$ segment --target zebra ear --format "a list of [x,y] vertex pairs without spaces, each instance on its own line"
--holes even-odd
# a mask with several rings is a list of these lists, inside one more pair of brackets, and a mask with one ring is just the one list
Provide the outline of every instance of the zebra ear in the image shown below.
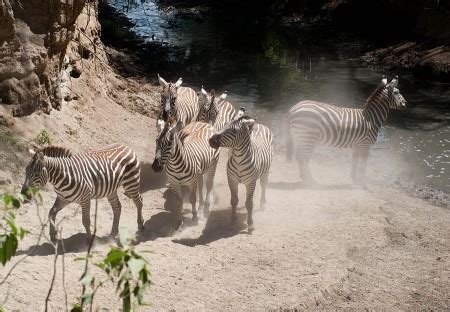
[[203,96],[207,96],[207,92],[202,85],[201,89],[201,93]]
[[243,107],[242,106],[236,114],[234,119],[236,120],[242,117],[243,115],[244,117],[245,112],[245,108]]
[[165,87],[167,84],[167,83],[158,73],[158,79],[161,86]]
[[28,152],[30,155],[30,156],[34,156],[36,153],[33,149],[29,149]]
[[163,119],[158,119],[157,122],[157,128],[160,132],[161,131],[164,129],[165,123]]
[[253,129],[252,128],[254,125],[256,121],[255,119],[244,119],[241,121],[249,127],[249,129]]
[[224,100],[226,99],[227,95],[226,91],[227,92],[226,90],[223,94],[222,92],[222,95],[220,95],[219,99],[223,101]]
[[387,84],[387,78],[383,75],[381,82],[381,85],[386,86]]
[[395,88],[396,87],[398,86],[398,76],[395,76],[390,83],[391,86]]
[[175,82],[175,87],[179,87],[182,83],[183,81],[181,77],[180,77],[176,83]]
[[44,156],[43,152],[39,151],[37,151],[34,156],[34,158],[35,156],[37,160],[42,161],[44,160]]

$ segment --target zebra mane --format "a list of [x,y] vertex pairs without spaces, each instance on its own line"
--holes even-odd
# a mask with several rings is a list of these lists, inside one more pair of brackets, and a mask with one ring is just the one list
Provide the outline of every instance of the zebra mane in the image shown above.
[[386,86],[382,84],[380,84],[372,93],[367,99],[366,101],[366,105],[368,104],[383,91]]
[[70,157],[73,155],[72,151],[66,148],[52,145],[53,146],[48,146],[38,149],[37,152],[42,152],[45,156],[49,157],[66,158]]

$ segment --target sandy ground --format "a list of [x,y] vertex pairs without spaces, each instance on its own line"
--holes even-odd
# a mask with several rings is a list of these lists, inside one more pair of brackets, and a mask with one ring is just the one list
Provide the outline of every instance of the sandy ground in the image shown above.
[[[79,151],[113,142],[126,143],[136,151],[142,161],[145,231],[136,248],[140,251],[147,250],[153,282],[145,297],[150,306],[142,310],[256,310],[349,308],[360,309],[447,310],[450,306],[450,210],[410,196],[400,191],[369,181],[367,190],[355,189],[349,183],[350,164],[348,160],[337,162],[331,155],[319,157],[312,164],[313,175],[323,184],[321,188],[305,189],[299,184],[296,164],[286,164],[281,151],[275,155],[269,181],[267,210],[259,211],[259,188],[256,194],[254,219],[256,229],[252,235],[246,233],[243,187],[240,192],[239,231],[233,232],[227,226],[230,216],[228,187],[226,183],[224,154],[218,167],[215,190],[216,201],[208,218],[202,218],[197,226],[189,225],[190,205],[184,204],[188,226],[183,232],[173,235],[171,214],[163,209],[165,185],[162,176],[154,174],[150,167],[154,152],[154,119],[128,110],[113,102],[75,101],[59,112],[55,111],[50,115],[35,115],[18,119],[16,128],[23,130],[23,134],[31,138],[43,128],[49,129],[55,142]],[[45,216],[55,197],[50,186],[44,193],[44,204],[38,209],[29,203],[18,212],[18,222],[32,232],[20,245],[18,254],[9,265],[0,269],[1,279],[15,262],[27,255],[0,289],[0,303],[8,311],[42,310],[52,274],[54,251],[46,241],[36,242],[40,226],[38,214]],[[65,255],[65,284],[62,279],[62,257],[58,259],[56,283],[50,302],[51,311],[64,309],[64,287],[71,304],[82,291],[79,283],[83,262],[73,260],[86,251],[84,232],[78,206],[70,205],[57,216],[62,221]],[[112,222],[112,212],[106,200],[99,200],[98,239],[94,248],[94,258],[98,259],[106,254],[109,245],[103,238],[109,233]],[[95,307],[101,310],[119,310],[120,304],[112,286],[108,285],[96,295]],[[121,196],[123,206],[121,226],[136,231],[136,212],[131,200]],[[125,85],[124,92],[136,93],[132,85]],[[13,187],[19,190],[21,170]],[[24,168],[23,160],[18,166]]]

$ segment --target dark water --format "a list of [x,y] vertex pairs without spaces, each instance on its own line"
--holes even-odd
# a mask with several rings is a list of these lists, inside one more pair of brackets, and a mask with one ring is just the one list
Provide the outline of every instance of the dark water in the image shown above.
[[[168,80],[175,80],[182,76],[186,83],[198,90],[201,85],[221,91],[228,91],[228,99],[236,106],[243,106],[261,122],[267,124],[278,138],[282,135],[286,112],[296,102],[306,99],[314,99],[342,106],[357,106],[362,104],[379,82],[381,75],[400,75],[399,89],[410,105],[406,111],[392,113],[381,132],[373,153],[380,159],[386,159],[386,174],[399,174],[399,178],[450,192],[450,84],[418,79],[407,73],[393,73],[363,68],[357,58],[371,45],[348,34],[343,34],[328,28],[315,27],[291,28],[267,26],[247,18],[245,11],[238,17],[232,17],[226,12],[219,14],[200,14],[194,10],[183,14],[171,9],[161,9],[152,1],[138,1],[126,9],[122,0],[109,0],[110,4],[118,10],[124,12],[134,25],[131,29],[140,36],[152,47],[156,47],[165,51],[163,55],[150,54],[142,60],[153,72],[158,72]],[[283,143],[280,139],[276,142],[282,149]]]

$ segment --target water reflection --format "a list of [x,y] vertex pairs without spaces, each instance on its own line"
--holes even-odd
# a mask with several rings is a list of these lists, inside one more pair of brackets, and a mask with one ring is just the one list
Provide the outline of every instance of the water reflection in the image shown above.
[[[114,7],[125,12],[134,25],[131,29],[144,38],[140,57],[150,73],[157,71],[174,80],[182,76],[187,83],[197,88],[201,85],[221,91],[228,91],[230,101],[238,106],[245,106],[252,113],[271,126],[277,136],[281,136],[280,126],[289,107],[300,100],[312,99],[344,106],[360,106],[378,83],[383,73],[361,67],[360,62],[351,58],[361,55],[363,49],[355,52],[356,41],[350,37],[327,30],[328,34],[323,34],[322,30],[306,29],[288,30],[284,28],[270,27],[246,19],[245,15],[239,16],[204,14],[197,10],[180,13],[172,9],[162,9],[153,1],[136,1],[130,7],[125,0],[108,0]],[[406,111],[392,113],[379,138],[378,147],[392,152],[392,157],[401,157],[402,166],[408,167],[401,172],[405,179],[412,179],[450,192],[449,154],[450,112],[450,84],[417,79],[406,73],[400,73],[400,89],[410,105]],[[160,54],[155,54],[155,47],[162,49]]]

